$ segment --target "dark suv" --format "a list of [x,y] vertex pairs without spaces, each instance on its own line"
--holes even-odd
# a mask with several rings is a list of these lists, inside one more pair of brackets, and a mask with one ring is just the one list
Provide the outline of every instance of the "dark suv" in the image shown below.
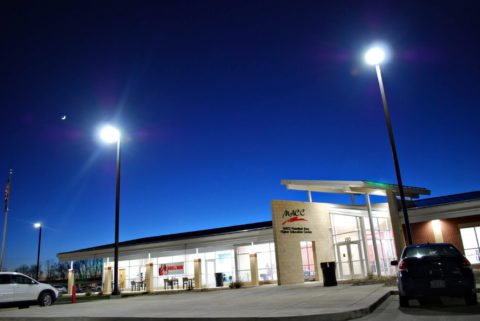
[[435,243],[433,244],[416,244],[405,247],[402,253],[400,261],[391,261],[392,265],[398,266],[398,274],[397,283],[399,291],[400,301],[400,307],[407,307],[409,304],[409,299],[412,298],[420,299],[432,296],[463,296],[467,305],[472,305],[477,304],[476,284],[474,275],[472,271],[470,262],[453,245],[446,243]]

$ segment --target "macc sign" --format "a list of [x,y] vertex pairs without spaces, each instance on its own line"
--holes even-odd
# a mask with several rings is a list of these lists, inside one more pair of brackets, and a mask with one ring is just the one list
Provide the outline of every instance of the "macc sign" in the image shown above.
[[280,232],[283,234],[310,234],[313,232],[309,228],[305,227],[294,226],[290,226],[291,223],[301,222],[304,221],[309,221],[305,217],[305,209],[297,209],[293,210],[285,210],[282,216],[283,221],[282,224],[282,229]]

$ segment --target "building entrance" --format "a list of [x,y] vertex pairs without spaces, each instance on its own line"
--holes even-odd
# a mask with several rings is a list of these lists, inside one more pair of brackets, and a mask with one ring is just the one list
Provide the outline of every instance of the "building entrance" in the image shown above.
[[332,234],[337,265],[338,279],[345,279],[360,278],[366,276],[366,266],[367,258],[365,254],[364,230],[362,217],[353,215],[344,215],[336,213],[331,213]]
[[337,255],[339,263],[338,270],[340,279],[350,279],[358,277],[363,277],[365,274],[364,262],[362,254],[361,245],[359,240],[355,241],[351,241],[348,237],[344,242],[337,243],[336,245]]
[[373,246],[372,234],[368,217],[361,211],[348,211],[344,210],[343,213],[336,212],[331,214],[332,234],[337,265],[337,271],[339,279],[348,279],[366,276],[368,273],[377,274],[379,268],[382,275],[394,275],[395,271],[390,267],[390,261],[394,259],[394,251],[393,238],[388,218],[379,216],[379,213],[374,213],[372,220],[374,227],[379,267],[375,261],[375,250]]
[[206,260],[206,272],[205,270],[206,276],[206,283],[207,287],[215,287],[216,282],[215,281],[215,271],[216,273],[215,266],[215,262],[214,258],[213,260],[208,259],[210,260]]

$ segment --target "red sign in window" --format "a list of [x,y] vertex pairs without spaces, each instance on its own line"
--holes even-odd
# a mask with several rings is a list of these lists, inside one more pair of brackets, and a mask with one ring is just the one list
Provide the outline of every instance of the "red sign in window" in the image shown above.
[[184,263],[182,262],[176,262],[178,263],[174,263],[160,264],[159,269],[159,274],[160,276],[167,275],[184,274]]

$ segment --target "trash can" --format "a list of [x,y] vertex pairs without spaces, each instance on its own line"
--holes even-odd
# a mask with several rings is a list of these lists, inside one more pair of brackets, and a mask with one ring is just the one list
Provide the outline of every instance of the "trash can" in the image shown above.
[[322,261],[321,266],[324,282],[324,286],[337,286],[337,283],[335,271],[335,262],[323,262]]
[[223,287],[224,283],[223,278],[224,278],[224,274],[222,273],[215,273],[216,285],[216,287]]

